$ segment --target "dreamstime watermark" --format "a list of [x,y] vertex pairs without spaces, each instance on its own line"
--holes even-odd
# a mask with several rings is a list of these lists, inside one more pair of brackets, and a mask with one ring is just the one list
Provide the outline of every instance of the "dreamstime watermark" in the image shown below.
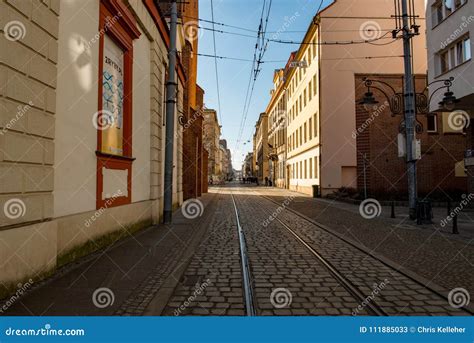
[[389,101],[385,101],[382,105],[378,106],[376,104],[373,108],[373,111],[370,116],[366,119],[362,125],[357,128],[352,134],[352,139],[356,139],[358,135],[362,134],[372,123],[380,114],[382,114],[389,105]]
[[380,38],[382,30],[380,25],[378,22],[374,21],[364,21],[366,22],[362,23],[359,29],[360,37],[365,40],[373,40],[379,38]]
[[448,117],[448,125],[452,130],[456,131],[460,131],[465,129],[469,127],[470,123],[470,118],[469,114],[465,111],[461,110],[456,110],[452,112],[451,112]]
[[123,13],[119,12],[111,18],[110,20],[108,16],[104,24],[104,27],[99,30],[89,41],[85,42],[85,49],[88,50],[90,49],[92,45],[96,44],[105,33],[122,17],[122,14]]
[[277,288],[272,290],[270,297],[270,301],[273,306],[278,309],[285,308],[290,306],[292,302],[292,295],[291,291],[286,288]]
[[[193,114],[191,118],[190,118],[186,121],[184,114],[178,117],[178,122],[182,125],[184,130],[186,130],[192,127],[193,123],[203,116],[203,108],[201,108]],[[175,136],[178,137],[178,133],[176,133]]]
[[199,26],[199,22],[195,20],[190,20],[192,21],[185,22],[183,26],[184,35],[186,39],[192,42],[193,42],[197,39],[203,38],[202,37],[204,33],[204,30],[201,30]]
[[470,302],[470,295],[469,293],[466,289],[462,288],[454,288],[449,292],[448,297],[448,302],[451,307],[456,308],[461,308],[468,305]]
[[379,294],[387,285],[389,282],[388,278],[378,284],[374,283],[372,291],[362,302],[362,303],[357,306],[357,308],[353,309],[352,314],[354,316],[358,315],[364,308],[374,301],[374,300]]
[[359,212],[362,217],[366,219],[373,219],[381,215],[382,209],[380,204],[376,199],[370,198],[361,202],[360,206],[359,207]]
[[23,39],[26,35],[26,28],[24,24],[20,21],[14,20],[7,23],[6,23],[3,30],[4,30],[4,35],[7,40],[12,41],[17,41]]
[[461,212],[462,212],[465,207],[474,199],[474,195],[473,193],[469,193],[468,195],[463,194],[462,197],[461,195],[462,199],[459,204],[459,205],[454,208],[449,214],[447,217],[442,219],[440,223],[441,227],[445,227],[451,220]]
[[286,32],[291,25],[295,22],[300,15],[298,11],[297,11],[290,17],[286,16],[284,17],[284,21],[280,28],[275,32],[273,33],[272,38],[274,40],[279,38],[282,33]]
[[182,204],[181,211],[184,217],[188,219],[195,219],[198,217],[202,216],[202,215],[204,211],[204,206],[202,202],[200,200],[196,199],[188,199]]
[[458,38],[463,35],[465,31],[467,31],[468,26],[473,22],[474,22],[474,15],[470,15],[469,17],[464,16],[462,17],[462,21],[458,28],[456,28],[450,36],[444,41],[440,44],[440,49],[444,49]]
[[37,329],[30,329],[32,328],[24,329],[19,329],[10,327],[5,330],[5,335],[8,336],[85,336],[85,329],[53,329],[50,324],[46,324],[44,327]]
[[295,197],[296,196],[292,195],[288,197],[283,201],[283,202],[277,209],[272,212],[268,218],[263,221],[262,225],[265,227],[267,227],[271,222],[277,218],[279,214],[285,210],[294,199]]
[[12,129],[17,122],[30,110],[33,105],[33,101],[29,101],[27,105],[18,105],[17,110],[15,117],[10,119],[5,125],[0,132],[1,135],[4,135],[7,131],[8,130]]
[[3,208],[4,209],[4,213],[6,217],[13,220],[22,217],[26,214],[26,206],[22,199],[17,198],[13,198],[6,201]]
[[119,190],[117,192],[112,195],[112,196],[107,198],[105,201],[104,206],[101,207],[96,211],[94,213],[90,218],[86,219],[85,224],[84,222],[85,227],[89,227],[109,208],[117,199],[118,198],[122,196],[122,192],[123,191]]
[[31,287],[33,283],[33,279],[29,279],[26,283],[22,284],[21,283],[17,285],[18,287],[16,293],[6,300],[0,308],[0,314],[5,312],[6,311]]
[[192,295],[187,298],[176,310],[175,308],[174,314],[175,316],[179,316],[184,311],[194,302],[196,298],[204,292],[204,291],[211,283],[210,279],[208,279],[200,284],[196,284],[196,287]]
[[102,287],[95,290],[92,296],[92,301],[94,305],[98,308],[102,309],[108,307],[113,306],[113,305],[115,301],[115,297],[114,293],[111,289],[104,287]]
[[109,129],[115,122],[115,117],[113,113],[107,110],[101,110],[96,112],[95,112],[92,117],[92,121],[93,125],[96,129],[101,131],[104,130]]

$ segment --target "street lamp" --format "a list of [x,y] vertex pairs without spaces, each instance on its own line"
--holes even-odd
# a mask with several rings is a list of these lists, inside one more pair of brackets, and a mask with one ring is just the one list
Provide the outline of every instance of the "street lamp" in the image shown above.
[[[432,82],[420,93],[416,93],[415,103],[417,112],[417,114],[425,114],[429,113],[429,106],[434,95],[439,91],[446,88],[443,99],[439,103],[439,108],[433,112],[442,112],[448,110],[453,110],[455,106],[460,100],[457,99],[451,89],[454,78],[452,77],[449,79],[437,80]],[[374,105],[380,103],[375,98],[372,89],[375,89],[381,92],[386,98],[391,110],[392,116],[403,114],[404,105],[403,100],[405,96],[403,92],[398,92],[389,84],[383,81],[366,78],[362,79],[368,91],[364,94],[364,98],[358,103],[364,105]],[[434,90],[428,99],[426,93],[431,85],[443,82],[443,85]],[[374,85],[373,83],[383,85],[389,88],[392,94],[391,96],[381,88]]]
[[[404,132],[407,139],[407,151],[412,151],[412,153],[407,155],[407,162],[408,174],[412,173],[413,177],[409,178],[409,191],[410,215],[411,219],[415,219],[416,215],[413,206],[417,202],[416,169],[416,156],[413,156],[413,147],[416,139],[415,135],[409,133],[409,129],[405,122],[410,119],[406,117],[406,105],[405,100],[408,95],[404,92],[398,92],[389,84],[383,81],[364,78],[363,80],[367,90],[359,104],[364,105],[374,105],[379,103],[372,92],[373,89],[377,90],[384,95],[390,108],[392,116],[404,114],[405,117],[400,126],[399,131]],[[412,121],[411,128],[414,128],[416,133],[422,133],[422,125],[416,118],[416,114],[427,114],[430,112],[429,108],[434,95],[442,89],[446,89],[443,99],[439,103],[439,109],[435,112],[443,112],[447,110],[454,110],[455,105],[459,102],[451,90],[454,78],[452,77],[448,79],[432,81],[421,93],[412,93],[410,96],[414,98],[414,107],[415,111]],[[425,94],[431,85],[442,83],[438,88],[431,92],[429,97]],[[386,91],[377,85],[382,85],[389,89],[391,95]],[[413,76],[412,81],[414,85],[415,78]]]

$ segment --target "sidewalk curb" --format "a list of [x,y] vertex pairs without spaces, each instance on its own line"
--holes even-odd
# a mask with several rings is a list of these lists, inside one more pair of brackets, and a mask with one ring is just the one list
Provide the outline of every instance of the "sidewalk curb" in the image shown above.
[[[158,290],[153,298],[141,315],[150,316],[162,316],[163,312],[173,293],[179,283],[182,276],[191,262],[196,251],[209,227],[205,225],[200,225],[207,220],[214,212],[208,212],[207,216],[201,218],[195,225],[198,229],[195,231],[190,239],[189,244],[179,255],[177,260],[168,276],[164,280],[162,285]],[[208,206],[215,202],[220,192],[217,192],[209,202],[207,205]]]

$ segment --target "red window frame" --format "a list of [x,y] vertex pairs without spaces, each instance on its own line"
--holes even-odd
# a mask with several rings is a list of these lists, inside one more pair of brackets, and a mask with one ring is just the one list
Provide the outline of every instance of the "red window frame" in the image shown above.
[[[135,19],[128,9],[121,0],[101,0],[100,6],[99,23],[99,38],[98,89],[98,111],[103,110],[102,93],[102,88],[104,48],[104,36],[106,35],[122,48],[124,53],[124,87],[123,110],[123,156],[118,156],[105,153],[102,152],[102,131],[97,129],[97,181],[96,204],[97,209],[104,207],[113,207],[131,203],[132,177],[132,163],[134,159],[132,155],[132,108],[133,90],[132,86],[133,76],[133,40],[140,36],[140,32],[137,27]],[[108,199],[102,199],[103,187],[103,168],[128,171],[127,184],[127,195],[116,198],[112,201],[107,202]]]

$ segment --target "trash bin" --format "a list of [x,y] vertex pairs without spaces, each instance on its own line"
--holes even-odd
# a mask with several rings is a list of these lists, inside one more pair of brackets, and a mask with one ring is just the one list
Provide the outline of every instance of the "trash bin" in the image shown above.
[[311,186],[313,187],[313,198],[319,198],[321,196],[320,193],[320,189],[319,185],[315,185]]
[[433,213],[432,210],[432,205],[430,200],[420,200],[422,201],[417,201],[416,210],[417,223],[418,225],[425,224],[432,224]]

